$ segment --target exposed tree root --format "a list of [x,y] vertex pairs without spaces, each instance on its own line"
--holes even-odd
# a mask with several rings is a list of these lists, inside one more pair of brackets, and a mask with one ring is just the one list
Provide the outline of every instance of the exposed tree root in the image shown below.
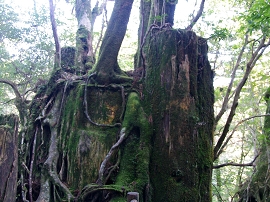
[[58,127],[59,123],[61,117],[63,106],[64,100],[65,102],[65,97],[66,91],[68,87],[69,81],[67,80],[65,84],[62,97],[61,102],[61,103],[59,111],[59,116],[57,121],[57,125]]
[[48,108],[52,103],[54,99],[54,97],[51,97],[51,98],[44,108],[43,109],[41,113],[41,115],[38,115],[40,116],[36,118],[35,121],[40,120],[46,118],[47,113],[46,112]]
[[112,166],[107,169],[109,172],[104,182],[104,184],[106,184],[110,177],[113,171],[114,171],[118,168],[119,168],[120,161],[121,159],[121,154],[120,156],[121,152],[119,150],[118,155],[118,156],[116,164]]
[[[57,172],[57,168],[56,168],[59,155],[58,149],[57,146],[58,142],[57,131],[57,125],[60,114],[59,113],[59,106],[60,108],[62,103],[56,102],[55,103],[51,110],[50,109],[51,118],[46,118],[43,122],[44,124],[48,124],[50,126],[51,130],[51,135],[49,151],[48,157],[44,164],[43,177],[45,182],[43,184],[45,185],[41,187],[40,195],[37,201],[42,201],[48,199],[50,195],[50,192],[48,178],[52,181],[53,185],[50,186],[54,186],[58,186],[61,191],[65,194],[69,202],[75,198],[68,188],[66,186],[59,178]],[[58,192],[57,191],[56,188],[54,191]]]
[[88,78],[86,82],[85,88],[84,91],[84,102],[85,110],[84,112],[86,116],[90,123],[91,123],[96,126],[105,127],[112,127],[121,126],[121,123],[116,123],[112,125],[106,124],[100,124],[95,122],[91,119],[89,114],[88,111],[87,95],[87,88],[89,80],[92,76],[96,75],[96,73],[92,73]]
[[35,131],[34,138],[32,149],[31,161],[30,165],[29,178],[29,194],[30,202],[34,201],[33,200],[33,198],[32,191],[33,191],[32,186],[32,181],[33,167],[35,156],[36,142],[38,130],[38,128],[37,126]]
[[[51,138],[50,142],[51,142],[49,150],[49,155],[45,163],[44,164],[47,171],[54,185],[57,185],[62,192],[66,195],[69,201],[75,198],[70,191],[66,186],[64,183],[62,183],[57,174],[56,167],[57,162],[59,155],[58,149],[57,147],[58,141],[57,137],[57,133],[56,129],[53,129],[51,133]],[[45,192],[48,191],[49,193],[49,190],[44,190]]]
[[125,134],[126,128],[122,128],[120,132],[120,136],[118,141],[112,146],[105,158],[101,164],[99,171],[99,177],[97,181],[97,184],[100,186],[104,185],[104,174],[106,166],[108,162],[111,158],[114,153],[115,150],[118,149],[119,145],[123,142],[126,137],[126,132]]

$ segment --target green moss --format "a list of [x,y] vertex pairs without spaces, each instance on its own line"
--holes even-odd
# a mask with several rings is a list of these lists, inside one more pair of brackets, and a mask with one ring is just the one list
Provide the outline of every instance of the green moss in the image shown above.
[[75,62],[76,64],[75,60],[76,48],[72,47],[63,47],[61,50],[61,67],[64,71],[75,72]]
[[[93,125],[86,117],[84,113],[85,109],[84,104],[83,106],[85,85],[81,85],[80,83],[76,83],[73,88],[70,88],[66,96],[65,108],[63,110],[60,135],[61,136],[59,145],[63,154],[67,153],[68,159],[68,182],[74,190],[83,188],[84,186],[97,180],[99,167],[112,145],[114,144],[118,137],[119,127],[102,127]],[[87,94],[88,114],[94,122],[102,124],[109,124],[111,125],[120,121],[120,117],[122,113],[122,98],[120,89],[115,88],[93,87],[89,86],[87,89]],[[113,158],[109,163],[114,164],[117,158]]]
[[[150,176],[153,188],[153,200],[164,201],[178,201],[180,197],[184,201],[199,201],[200,195],[202,201],[208,201],[210,197],[210,193],[212,156],[211,150],[213,118],[213,104],[211,83],[212,79],[208,75],[211,68],[208,66],[202,71],[204,75],[198,79],[198,37],[192,32],[186,32],[179,30],[163,30],[154,34],[151,38],[148,46],[144,53],[147,55],[146,62],[146,77],[144,82],[143,101],[143,105],[148,115],[150,120],[153,120],[152,151],[151,155]],[[200,51],[202,54],[207,55],[207,52]]]
[[130,93],[126,106],[126,110],[123,122],[123,127],[126,127],[126,132],[129,136],[125,142],[121,147],[121,155],[120,169],[118,174],[116,180],[115,184],[124,186],[128,187],[132,191],[136,191],[140,193],[140,196],[143,196],[145,189],[149,184],[149,172],[150,150],[150,145],[149,145],[152,132],[152,129],[141,106],[139,96],[135,93]]

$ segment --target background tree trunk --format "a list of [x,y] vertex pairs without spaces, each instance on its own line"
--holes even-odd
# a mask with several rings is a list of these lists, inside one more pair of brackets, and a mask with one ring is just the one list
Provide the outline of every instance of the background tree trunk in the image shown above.
[[76,56],[77,62],[76,69],[77,73],[82,74],[86,73],[85,72],[93,67],[95,58],[93,51],[93,45],[92,47],[93,39],[93,27],[92,20],[91,1],[89,0],[76,0],[75,2],[75,6],[76,16],[78,23],[78,28],[76,36],[77,58]]
[[[266,116],[265,118],[264,127],[264,134],[262,146],[260,152],[261,152],[259,157],[255,164],[256,168],[255,172],[243,185],[239,190],[239,202],[250,201],[266,202],[270,200],[270,172],[269,174],[270,166],[270,129],[270,116]],[[269,87],[265,95],[265,99],[267,106],[266,114],[270,114],[270,89]]]
[[1,170],[0,177],[0,201],[5,202],[16,201],[17,185],[18,162],[18,117],[13,115],[5,116],[0,115],[0,172]]

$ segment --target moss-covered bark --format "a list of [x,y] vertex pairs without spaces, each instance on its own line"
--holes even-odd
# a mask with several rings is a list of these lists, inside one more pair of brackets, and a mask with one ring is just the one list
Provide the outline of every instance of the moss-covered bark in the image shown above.
[[76,36],[76,46],[77,50],[76,55],[76,61],[77,63],[76,68],[76,72],[79,74],[83,74],[93,67],[95,60],[92,43],[93,43],[93,27],[92,20],[91,1],[89,0],[76,0],[75,2],[75,6],[76,16],[78,23],[78,28]]
[[153,121],[152,152],[151,154],[150,177],[153,190],[153,201],[211,201],[211,192],[210,188],[212,160],[212,137],[213,115],[213,99],[212,74],[209,63],[207,59],[207,46],[205,40],[199,38],[192,32],[185,32],[178,30],[167,30],[165,29],[153,35],[151,39],[146,59],[146,76],[144,82],[144,87],[142,97],[144,107]]
[[152,31],[152,27],[154,26],[155,28],[164,27],[172,27],[174,23],[174,17],[175,7],[178,1],[176,0],[165,0],[167,1],[161,0],[141,0],[140,3],[140,25],[138,31],[138,47],[137,52],[135,56],[135,63],[134,65],[135,69],[139,68],[143,66],[144,66],[144,54],[142,49],[146,46],[146,42],[145,40],[150,31]]

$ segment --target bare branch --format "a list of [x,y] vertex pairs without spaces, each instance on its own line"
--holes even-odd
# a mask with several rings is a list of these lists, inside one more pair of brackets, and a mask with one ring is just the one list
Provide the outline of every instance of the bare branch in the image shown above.
[[105,15],[104,13],[102,20],[102,24],[101,28],[100,33],[97,44],[94,51],[94,55],[96,55],[98,49],[102,40],[104,32],[105,24],[107,20],[107,15],[105,11]]
[[228,87],[226,94],[224,98],[224,100],[221,108],[215,119],[215,120],[216,125],[225,112],[228,105],[230,93],[231,93],[232,88],[235,77],[236,71],[238,68],[242,59],[243,54],[246,47],[248,43],[248,35],[245,36],[245,41],[239,54],[231,76],[231,80]]
[[103,0],[103,1],[99,7],[99,1],[97,1],[95,6],[92,10],[92,21],[91,19],[92,29],[93,29],[95,21],[97,16],[101,15],[103,12],[104,9],[106,13],[106,10],[107,0]]
[[194,26],[201,16],[203,12],[205,0],[202,0],[200,5],[199,12],[198,10],[197,14],[192,20],[189,26],[187,26],[186,30],[192,30],[193,26]]
[[254,118],[269,116],[270,116],[270,114],[264,114],[262,115],[257,115],[246,118],[237,123],[237,124],[233,129],[231,133],[227,139],[225,141],[219,151],[217,155],[217,157],[221,154],[224,148],[225,148],[229,141],[232,137],[236,130],[240,124],[244,123],[244,122]]
[[265,43],[266,37],[262,37],[259,44],[254,53],[252,53],[251,57],[246,65],[246,69],[242,79],[238,84],[238,85],[236,88],[234,98],[233,100],[231,109],[225,125],[222,133],[220,137],[217,142],[216,146],[214,148],[214,160],[218,158],[218,154],[220,153],[220,150],[227,135],[234,116],[235,114],[236,109],[238,105],[238,99],[239,101],[241,91],[247,80],[249,76],[251,71],[255,65],[257,61],[261,56],[266,48],[267,47],[270,45],[270,43],[269,41],[266,45]]
[[0,83],[4,83],[7,84],[12,87],[13,90],[15,94],[16,98],[22,101],[22,98],[20,92],[18,90],[17,84],[11,81],[6,79],[1,79],[0,77]]
[[240,167],[249,166],[253,166],[254,163],[260,154],[259,154],[256,156],[255,157],[250,163],[243,164],[239,163],[235,163],[231,162],[226,163],[214,166],[213,165],[213,169],[216,169],[221,168],[227,166],[236,166]]

